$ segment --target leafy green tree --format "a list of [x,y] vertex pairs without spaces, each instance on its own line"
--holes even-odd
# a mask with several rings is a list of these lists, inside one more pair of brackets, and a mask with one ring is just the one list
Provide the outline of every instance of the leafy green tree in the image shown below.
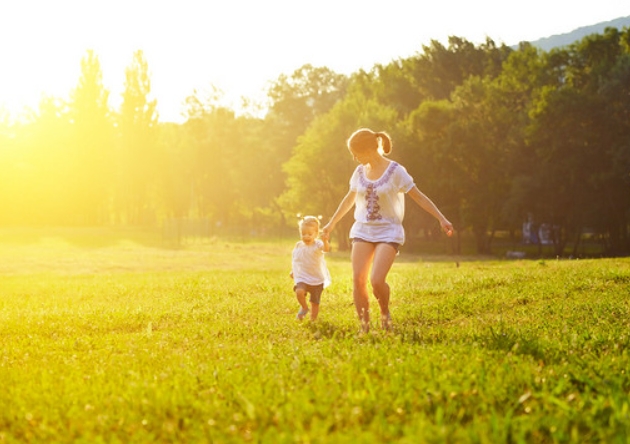
[[[410,113],[401,126],[401,133],[395,148],[400,154],[403,163],[414,178],[416,185],[432,199],[455,225],[458,233],[464,229],[460,212],[463,194],[454,159],[448,154],[452,143],[452,126],[455,119],[456,110],[450,101],[446,100],[435,101],[427,100]],[[404,223],[407,233],[407,242],[413,248],[421,237],[428,239],[436,237],[440,230],[435,220],[413,205],[408,208]]]
[[577,246],[583,227],[595,228],[606,236],[610,253],[619,250],[621,240],[627,239],[627,218],[628,198],[626,178],[628,164],[628,126],[623,114],[628,105],[626,82],[628,78],[627,47],[618,31],[609,29],[602,35],[589,36],[568,48],[555,52],[561,54],[566,64],[561,72],[563,81],[559,86],[549,87],[536,101],[532,113],[529,141],[536,148],[537,170],[532,173],[545,192],[541,197],[541,215],[557,228],[555,242],[556,254],[563,254],[564,247],[571,237]]
[[234,122],[235,151],[238,157],[234,160],[238,173],[235,185],[239,201],[239,214],[243,221],[248,223],[248,232],[258,235],[268,233],[278,234],[283,232],[286,225],[284,215],[278,208],[277,199],[279,194],[284,187],[284,183],[279,181],[278,177],[284,177],[279,169],[277,152],[271,141],[272,137],[268,137],[267,126],[265,120],[249,116],[238,116]]
[[117,157],[117,172],[114,195],[116,212],[119,221],[135,225],[143,225],[154,221],[157,202],[158,178],[161,152],[157,150],[156,128],[157,124],[156,99],[150,100],[151,82],[148,65],[142,50],[134,51],[132,62],[125,70],[125,88],[122,95],[122,102],[118,119],[118,133],[119,137]]
[[447,99],[457,86],[461,85],[469,76],[485,76],[496,77],[501,71],[502,64],[513,50],[505,45],[499,47],[490,39],[478,46],[460,37],[452,36],[448,40],[448,47],[434,40],[428,45],[423,45],[422,52],[410,57],[393,61],[385,65],[376,65],[370,73],[362,73],[363,90],[371,92],[378,101],[398,110],[400,119],[404,119],[424,101]]
[[413,116],[412,125],[420,134],[425,145],[423,158],[427,164],[423,178],[433,185],[425,189],[437,200],[443,199],[453,205],[453,199],[457,199],[461,209],[460,230],[470,225],[476,238],[477,252],[481,254],[490,253],[493,234],[500,226],[499,215],[509,187],[508,154],[510,147],[509,140],[512,120],[509,110],[502,102],[502,96],[490,79],[471,77],[453,93],[452,101],[433,104],[425,103]]
[[160,154],[158,168],[160,172],[160,195],[159,217],[168,221],[181,219],[187,216],[191,208],[191,188],[194,182],[191,178],[193,164],[191,143],[188,133],[183,125],[171,123],[158,124],[157,150]]
[[597,108],[597,104],[570,88],[556,90],[549,89],[539,98],[531,127],[530,143],[535,147],[537,166],[533,174],[539,189],[537,212],[542,222],[550,223],[554,228],[554,241],[557,255],[561,255],[570,235],[584,226],[586,213],[595,205],[593,190],[589,183],[591,174],[604,159],[599,154],[600,149],[592,134],[600,122],[593,118],[593,112]]
[[339,74],[325,67],[315,67],[307,63],[289,75],[280,75],[276,81],[269,87],[267,94],[270,100],[269,110],[265,117],[261,149],[272,162],[266,163],[267,169],[260,173],[266,176],[267,187],[274,198],[269,203],[284,219],[284,213],[281,209],[277,200],[285,188],[286,177],[281,166],[291,157],[300,136],[302,136],[315,118],[326,113],[340,100],[344,97],[348,84],[348,80],[346,76]]
[[219,96],[217,90],[205,95],[197,93],[187,99],[189,117],[185,125],[192,163],[190,167],[190,175],[192,199],[190,215],[198,217],[211,218],[214,225],[223,230],[233,230],[245,227],[253,217],[254,210],[259,207],[264,207],[264,201],[268,196],[268,191],[264,189],[265,172],[264,165],[257,162],[266,160],[259,151],[265,144],[259,119],[244,116],[237,117],[234,111],[219,105]]
[[[352,132],[361,127],[369,127],[378,130],[383,130],[395,127],[397,119],[396,111],[364,96],[361,90],[351,88],[350,92],[327,113],[315,119],[298,143],[290,160],[285,163],[283,167],[287,175],[287,189],[278,200],[289,221],[298,214],[307,214],[322,215],[324,219],[332,216],[343,196],[347,193],[350,176],[356,165],[347,149],[346,141]],[[347,237],[352,218],[348,215],[339,225],[336,231],[337,241],[340,249],[348,249]]]
[[434,40],[427,46],[423,46],[423,53],[417,57],[413,57],[403,62],[403,66],[410,72],[415,81],[415,86],[422,94],[423,98],[436,100],[447,99],[455,89],[471,76],[486,77],[494,78],[499,74],[503,63],[511,53],[512,49],[504,45],[497,47],[493,40],[488,38],[485,43],[478,46],[460,37],[452,36],[448,38],[448,48]]
[[[416,61],[417,66],[430,73],[423,81],[427,92],[426,96],[440,98],[449,90],[449,96],[440,100],[425,99],[406,119],[402,146],[405,165],[412,171],[419,186],[438,203],[454,222],[459,232],[470,226],[475,234],[478,253],[489,253],[494,231],[501,226],[500,211],[507,194],[509,178],[508,164],[509,154],[518,138],[515,129],[518,122],[517,104],[513,103],[513,97],[499,79],[499,67],[511,53],[508,49],[498,50],[491,41],[478,49],[465,40],[451,38],[449,50],[434,42],[433,48],[425,48],[426,54]],[[411,239],[419,231],[432,232],[429,219],[414,212],[407,222]],[[441,77],[435,74],[449,70],[449,76]]]
[[188,120],[185,125],[193,145],[193,151],[192,180],[193,204],[191,215],[202,217],[210,217],[218,224],[225,224],[229,219],[230,205],[235,199],[235,191],[233,185],[233,177],[235,173],[232,168],[234,155],[233,147],[229,142],[234,119],[234,112],[218,105]]
[[[629,219],[630,215],[630,46],[626,41],[625,46],[626,52],[618,57],[617,62],[601,85],[602,103],[608,117],[606,121],[609,141],[608,152],[610,159],[610,168],[600,173],[600,177],[606,197],[604,201],[608,211],[604,214],[598,215],[598,227],[605,227],[605,231],[610,233],[609,250],[613,253],[627,253],[630,249]],[[624,34],[630,43],[630,29]]]
[[70,116],[73,128],[72,142],[70,146],[71,154],[66,158],[71,175],[69,188],[65,190],[66,195],[74,208],[73,217],[75,223],[84,224],[99,224],[105,222],[109,215],[109,182],[113,172],[113,151],[112,147],[113,125],[108,105],[109,91],[104,88],[102,80],[102,72],[100,62],[95,52],[89,49],[81,62],[81,74],[78,84],[71,94],[70,107]]
[[[20,134],[20,125],[11,122],[8,113],[3,113],[0,123],[0,203],[0,224],[14,224],[24,217],[24,212],[25,208],[21,204],[26,197],[23,188],[25,184],[19,172],[19,166],[22,162],[21,155],[24,151],[20,146],[21,141]],[[30,201],[25,203],[27,206],[35,202]]]
[[185,158],[188,172],[182,179],[190,182],[187,188],[191,197],[189,215],[195,217],[211,218],[214,226],[227,230],[251,233],[267,233],[281,225],[283,214],[276,210],[276,199],[283,187],[282,176],[275,147],[272,143],[274,136],[267,121],[248,115],[237,116],[233,111],[220,105],[221,92],[212,88],[207,91],[196,92],[187,99],[188,121],[184,124],[186,143],[181,146],[182,150],[180,157]]
[[36,177],[29,179],[31,191],[36,200],[31,204],[31,217],[26,217],[32,223],[55,224],[67,224],[76,222],[74,215],[76,211],[73,189],[76,184],[76,166],[73,162],[69,161],[75,153],[74,127],[69,117],[67,105],[60,100],[45,96],[40,102],[38,112],[33,116],[31,121],[22,126],[22,143],[23,159],[36,173]]
[[317,67],[307,64],[295,70],[291,75],[282,74],[270,87],[267,93],[271,103],[267,118],[273,122],[280,133],[284,142],[283,146],[290,152],[298,138],[316,117],[325,113],[338,101],[344,96],[347,86],[347,77],[324,67]]
[[510,176],[509,192],[501,211],[501,217],[506,223],[511,232],[519,231],[524,223],[532,216],[539,218],[539,207],[542,190],[539,181],[534,177],[539,165],[534,145],[527,143],[526,130],[530,121],[530,113],[533,101],[547,88],[561,86],[562,70],[567,59],[558,53],[548,54],[527,43],[520,43],[518,50],[512,52],[503,65],[502,73],[496,78],[497,85],[500,89],[503,100],[513,119],[510,141],[512,146],[508,155],[507,166]]

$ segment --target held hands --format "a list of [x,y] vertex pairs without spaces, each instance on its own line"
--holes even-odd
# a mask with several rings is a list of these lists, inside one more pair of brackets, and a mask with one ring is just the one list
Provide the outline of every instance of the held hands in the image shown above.
[[331,247],[329,242],[330,240],[330,233],[326,231],[322,231],[320,234],[320,238],[323,242],[324,246],[323,251],[325,252],[329,252],[331,251]]
[[329,240],[330,238],[330,234],[332,230],[332,228],[329,223],[322,228],[321,238]]

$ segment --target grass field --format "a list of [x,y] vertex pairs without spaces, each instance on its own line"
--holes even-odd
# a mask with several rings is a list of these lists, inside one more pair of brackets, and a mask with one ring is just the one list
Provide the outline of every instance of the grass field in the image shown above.
[[630,259],[506,261],[462,260],[457,268],[452,257],[400,256],[391,271],[393,332],[382,332],[375,324],[368,335],[360,335],[352,304],[350,267],[347,253],[335,252],[327,256],[334,282],[323,294],[319,321],[298,323],[294,318],[298,308],[288,278],[293,240],[233,242],[212,240],[169,249],[151,234],[94,230],[4,230],[0,230],[0,443],[42,442],[117,443],[181,442],[345,443],[530,442],[630,442],[630,361],[628,353],[630,326]]

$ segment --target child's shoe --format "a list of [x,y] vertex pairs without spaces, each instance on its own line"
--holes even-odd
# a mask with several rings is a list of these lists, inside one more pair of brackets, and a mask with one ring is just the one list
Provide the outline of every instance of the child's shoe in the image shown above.
[[297,320],[303,320],[305,316],[309,313],[309,310],[307,309],[301,308],[298,313],[296,317]]

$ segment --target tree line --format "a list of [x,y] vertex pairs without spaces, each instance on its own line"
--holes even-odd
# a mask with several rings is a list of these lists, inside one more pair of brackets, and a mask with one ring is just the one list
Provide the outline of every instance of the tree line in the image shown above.
[[[268,88],[269,107],[263,117],[238,113],[222,105],[215,94],[194,93],[185,100],[185,123],[159,123],[146,58],[137,50],[125,72],[125,86],[120,109],[110,109],[98,56],[89,50],[81,62],[81,78],[68,99],[45,98],[29,118],[14,122],[0,115],[0,225],[158,225],[172,220],[195,219],[209,221],[210,230],[265,234],[295,226],[296,213],[330,215],[347,190],[349,177],[355,165],[345,146],[346,137],[361,126],[389,132],[394,141],[393,159],[405,164],[421,190],[431,196],[460,232],[471,232],[478,253],[489,253],[498,232],[520,233],[525,220],[548,224],[555,254],[564,255],[569,244],[576,249],[585,230],[597,234],[605,243],[605,254],[629,253],[630,177],[630,30],[610,28],[565,47],[544,51],[524,42],[514,49],[488,39],[478,46],[460,37],[450,37],[446,45],[433,41],[413,56],[343,76],[327,68],[307,65],[280,77]],[[410,243],[438,236],[438,226],[425,215],[409,206],[405,223]],[[341,248],[347,247],[347,226],[336,231]]]

